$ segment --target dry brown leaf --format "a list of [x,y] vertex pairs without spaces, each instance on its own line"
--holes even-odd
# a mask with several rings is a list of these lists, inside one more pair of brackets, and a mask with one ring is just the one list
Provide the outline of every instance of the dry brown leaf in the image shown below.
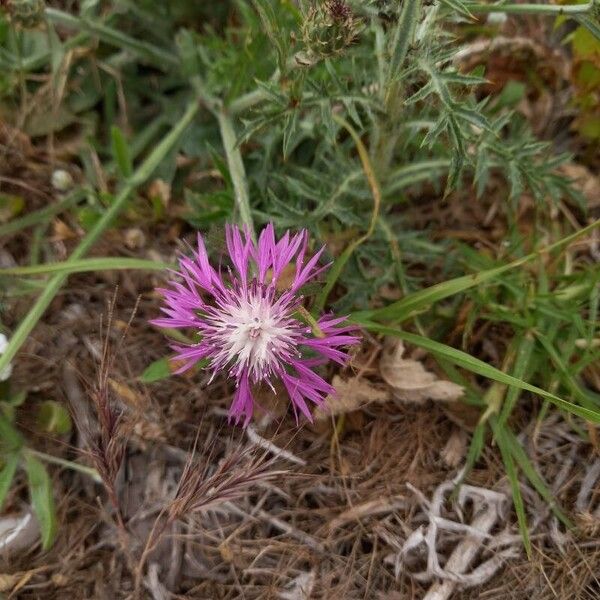
[[127,385],[121,382],[119,382],[111,378],[109,378],[108,382],[112,390],[129,406],[138,409],[147,409],[147,404],[137,392]]
[[453,402],[455,403],[441,404],[440,406],[448,419],[460,427],[470,432],[474,431],[481,417],[481,410],[476,406],[462,402]]
[[20,575],[19,573],[15,574],[0,574],[0,592],[6,592],[11,591],[19,579]]
[[76,232],[72,229],[63,221],[59,219],[55,219],[53,223],[53,230],[52,241],[63,241],[76,238],[77,236]]
[[381,374],[386,383],[392,387],[394,397],[399,400],[416,403],[423,403],[428,400],[432,400],[450,402],[458,400],[463,394],[463,388],[453,382],[439,379],[434,373],[427,371],[420,361],[403,358],[405,349],[401,341],[395,340],[388,344],[382,355],[380,362],[380,368]]
[[588,209],[596,208],[600,206],[600,178],[594,174],[585,166],[574,163],[568,163],[561,166],[562,173],[573,180],[574,187],[586,198]]
[[323,420],[328,419],[333,415],[337,415],[355,411],[373,402],[384,402],[389,400],[390,396],[388,391],[374,385],[364,378],[356,377],[346,380],[336,375],[333,379],[332,384],[336,391],[336,395],[328,397],[325,405],[316,409],[314,413],[315,420]]
[[62,587],[66,586],[69,582],[69,579],[64,574],[60,573],[56,573],[51,576],[52,583],[58,587]]
[[136,227],[132,227],[127,229],[124,234],[124,241],[126,246],[130,249],[139,249],[143,248],[146,244],[146,237],[144,233],[141,229]]
[[463,461],[467,452],[467,443],[468,441],[466,431],[461,428],[454,428],[443,449],[441,450],[440,455],[445,464],[453,468],[459,466]]
[[159,178],[157,178],[150,183],[148,187],[148,195],[152,198],[157,198],[161,201],[165,208],[168,207],[171,197],[171,188],[170,184]]

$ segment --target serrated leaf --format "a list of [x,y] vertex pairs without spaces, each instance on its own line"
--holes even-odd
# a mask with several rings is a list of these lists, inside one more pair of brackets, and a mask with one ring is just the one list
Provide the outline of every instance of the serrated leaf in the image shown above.
[[140,381],[144,383],[150,383],[167,378],[171,375],[169,360],[164,357],[151,363],[144,371],[140,377]]
[[463,85],[481,85],[489,83],[487,79],[479,76],[473,75],[466,75],[456,72],[449,72],[447,71],[440,74],[440,78],[447,83],[451,83]]
[[405,104],[409,105],[425,99],[428,96],[434,91],[433,85],[429,82],[426,84],[408,98],[405,100]]
[[420,0],[405,0],[402,4],[399,17],[391,38],[391,42],[388,81],[393,82],[400,80],[402,68],[408,52],[409,47],[412,42],[419,15],[421,4]]
[[293,111],[292,113],[286,116],[283,129],[283,159],[287,160],[291,151],[295,144],[296,140],[295,136],[298,120],[298,111]]
[[44,465],[34,456],[26,452],[25,455],[25,469],[27,474],[29,487],[30,497],[33,509],[39,523],[41,533],[43,550],[48,550],[52,545],[56,536],[57,524],[54,499],[52,489],[52,482]]
[[596,37],[596,39],[600,40],[600,26],[594,19],[589,17],[585,15],[575,15],[574,17],[577,22],[584,27],[591,33]]
[[472,20],[475,19],[474,15],[469,11],[468,7],[464,3],[459,0],[440,0],[441,3],[447,6],[453,10]]
[[487,119],[483,115],[472,109],[466,108],[459,106],[454,106],[454,113],[464,120],[470,123],[476,127],[489,133],[496,135]]

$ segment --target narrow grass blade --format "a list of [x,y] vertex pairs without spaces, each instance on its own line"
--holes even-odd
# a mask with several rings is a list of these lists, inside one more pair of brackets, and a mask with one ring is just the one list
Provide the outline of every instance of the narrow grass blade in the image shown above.
[[502,266],[449,280],[411,294],[398,301],[379,309],[357,313],[356,316],[363,319],[400,322],[408,318],[417,311],[443,299],[495,279],[502,274],[529,262],[542,254],[550,252],[568,244],[582,235],[588,233],[600,225],[599,219],[584,228],[544,248]]
[[573,527],[572,523],[558,505],[552,493],[543,479],[537,471],[526,454],[513,432],[505,427],[499,426],[496,419],[491,419],[490,421],[497,440],[499,435],[502,438],[511,455],[525,476],[530,482],[541,497],[545,500],[559,520],[560,520],[568,527]]
[[68,274],[99,271],[102,270],[161,270],[175,268],[174,264],[148,260],[116,257],[108,257],[104,258],[93,258],[23,267],[17,267],[4,269],[0,269],[0,276],[29,276],[53,274],[57,273]]
[[[110,206],[73,252],[67,262],[71,262],[79,260],[85,255],[116,217],[124,208],[130,195],[134,189],[146,181],[153,173],[164,158],[173,148],[180,137],[192,122],[201,106],[195,98],[189,105],[183,115],[172,129],[153,150],[126,182]],[[6,349],[0,357],[0,371],[10,363],[62,286],[68,275],[64,273],[56,273],[48,282],[45,288],[28,313],[15,330]]]
[[498,445],[510,484],[514,506],[517,517],[519,529],[528,558],[531,559],[532,550],[531,549],[531,542],[528,529],[526,513],[518,479],[518,476],[508,442],[505,433],[505,428],[497,424],[493,427],[496,441]]
[[85,196],[86,191],[83,189],[78,189],[57,202],[49,205],[39,210],[31,212],[17,219],[11,220],[10,222],[0,225],[0,236],[10,235],[28,227],[34,226],[45,222],[49,223],[51,217],[64,211],[73,206]]
[[484,447],[486,424],[484,423],[480,423],[476,427],[473,433],[470,445],[466,457],[463,478],[470,472],[480,457]]
[[[535,340],[531,332],[526,332],[518,343],[512,372],[512,376],[518,379],[522,379],[528,373],[535,345]],[[519,398],[521,390],[514,386],[509,388],[503,403],[499,418],[500,426],[505,424]]]
[[12,453],[4,457],[4,465],[0,472],[0,510],[1,510],[9,490],[19,462],[19,455],[16,453]]
[[353,316],[350,320],[368,330],[398,337],[417,346],[424,348],[436,355],[446,359],[461,367],[495,381],[534,393],[548,400],[561,409],[581,417],[593,423],[600,423],[600,412],[576,405],[538,387],[516,378],[466,353],[446,345],[424,337],[395,328],[358,320]]
[[45,467],[39,460],[30,454],[25,453],[25,469],[27,473],[29,488],[32,505],[40,526],[43,547],[45,551],[51,547],[56,536],[57,524],[54,500],[52,489],[52,483]]
[[122,176],[125,178],[129,177],[133,171],[133,166],[128,144],[121,130],[116,126],[111,126],[111,142],[113,158]]

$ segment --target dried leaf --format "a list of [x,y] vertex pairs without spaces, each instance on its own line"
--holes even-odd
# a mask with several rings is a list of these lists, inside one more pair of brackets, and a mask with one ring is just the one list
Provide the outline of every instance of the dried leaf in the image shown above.
[[148,188],[148,195],[152,198],[156,198],[161,201],[165,208],[168,207],[171,197],[171,188],[170,184],[159,178],[157,178],[151,182]]
[[593,173],[585,166],[574,163],[569,163],[561,166],[562,173],[573,180],[574,187],[586,198],[589,209],[600,207],[600,178]]
[[466,455],[467,449],[467,433],[461,428],[454,428],[444,447],[440,453],[442,459],[446,465],[453,468],[458,467],[463,461]]
[[300,573],[288,586],[288,589],[279,593],[279,598],[282,600],[308,600],[311,596],[316,579],[315,572],[311,570],[311,572]]
[[334,376],[332,384],[336,391],[336,395],[328,397],[325,405],[316,409],[314,413],[315,420],[323,420],[328,419],[333,415],[343,414],[357,410],[373,402],[384,402],[389,400],[390,396],[388,391],[376,386],[364,378],[359,377],[355,377],[345,380],[338,376]]
[[143,409],[147,408],[147,404],[136,391],[127,385],[110,378],[108,381],[112,390],[123,400],[130,406],[139,409]]
[[136,227],[132,227],[127,229],[124,234],[124,241],[126,246],[130,249],[140,249],[146,246],[146,237],[144,233],[140,228]]
[[394,340],[383,353],[380,363],[381,374],[386,383],[393,388],[393,394],[396,399],[408,402],[423,403],[428,400],[432,400],[450,402],[458,400],[463,394],[463,388],[453,382],[439,379],[434,373],[427,371],[420,361],[402,358],[405,350],[402,341]]
[[76,238],[77,234],[63,221],[59,219],[55,219],[53,223],[53,230],[52,241],[58,242]]
[[0,592],[6,592],[11,591],[14,586],[17,582],[19,578],[18,574],[0,574]]

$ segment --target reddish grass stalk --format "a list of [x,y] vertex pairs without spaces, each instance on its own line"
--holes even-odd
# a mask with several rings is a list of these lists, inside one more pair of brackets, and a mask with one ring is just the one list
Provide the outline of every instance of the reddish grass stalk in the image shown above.
[[135,590],[136,598],[140,593],[144,566],[150,553],[154,550],[166,530],[176,521],[190,514],[201,512],[215,507],[225,502],[234,501],[243,497],[246,491],[254,485],[271,480],[281,475],[285,475],[288,471],[271,469],[275,459],[267,459],[266,454],[253,455],[251,450],[237,449],[228,456],[220,461],[213,473],[209,473],[210,455],[205,459],[203,468],[199,463],[193,451],[186,462],[174,497],[161,511],[154,523],[141,556],[136,573]]

